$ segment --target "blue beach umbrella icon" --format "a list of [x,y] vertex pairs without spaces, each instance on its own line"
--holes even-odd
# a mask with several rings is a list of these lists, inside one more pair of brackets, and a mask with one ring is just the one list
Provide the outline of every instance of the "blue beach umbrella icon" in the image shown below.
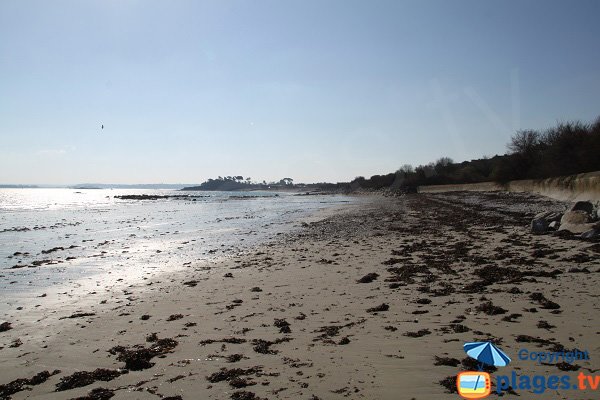
[[505,366],[509,364],[511,360],[506,354],[491,342],[469,342],[464,344],[463,348],[467,355],[475,359],[481,363],[484,364],[496,366]]

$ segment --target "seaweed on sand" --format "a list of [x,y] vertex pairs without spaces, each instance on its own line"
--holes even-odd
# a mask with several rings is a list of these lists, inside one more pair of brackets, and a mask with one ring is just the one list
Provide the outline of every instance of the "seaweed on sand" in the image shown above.
[[379,274],[375,273],[369,273],[357,280],[357,283],[370,283],[377,279],[379,276]]
[[484,312],[487,315],[494,315],[503,314],[507,313],[507,310],[501,307],[493,305],[492,301],[482,302],[479,306],[475,307],[476,311]]
[[114,396],[114,392],[112,390],[104,388],[96,388],[92,390],[85,396],[78,397],[72,400],[107,400],[113,397]]
[[212,383],[217,383],[223,381],[227,381],[229,382],[242,376],[255,375],[263,370],[261,366],[257,366],[246,369],[238,368],[226,369],[228,368],[222,368],[218,371],[206,377],[207,380]]
[[9,322],[4,322],[0,324],[0,332],[4,332],[9,330],[12,329],[11,323]]
[[232,393],[232,394],[230,398],[233,400],[262,400],[261,398],[256,396],[254,393],[247,391],[239,391]]
[[416,338],[431,334],[431,331],[428,329],[422,329],[416,332],[407,332],[403,334],[404,336]]
[[447,393],[457,393],[456,382],[456,377],[454,374],[453,376],[449,376],[439,381],[440,385],[446,388]]
[[461,361],[455,358],[447,357],[443,357],[435,356],[434,366],[447,366],[456,367],[460,365]]
[[545,277],[554,279],[563,272],[556,269],[551,271],[537,270],[521,270],[514,267],[505,267],[493,265],[488,265],[476,270],[474,274],[481,279],[464,287],[463,291],[468,293],[481,292],[488,286],[498,283],[504,284],[515,283],[519,283],[526,277]]
[[509,315],[502,318],[502,321],[509,322],[517,322],[516,319],[522,317],[522,314],[517,313],[513,313]]
[[277,344],[291,341],[292,339],[288,337],[277,339],[274,341],[269,341],[261,339],[254,339],[252,342],[254,351],[258,353],[265,354],[277,354],[279,351],[269,349],[271,346]]
[[530,295],[530,299],[539,303],[543,309],[551,309],[553,310],[560,309],[560,305],[546,298],[542,293],[538,292],[535,292]]
[[27,390],[26,386],[31,386],[38,385],[45,382],[48,378],[52,376],[61,372],[60,370],[56,370],[51,373],[48,371],[43,371],[35,375],[31,378],[21,378],[14,380],[9,383],[0,385],[0,399],[9,399],[11,395],[23,390]]
[[352,327],[356,325],[364,323],[366,320],[361,318],[360,320],[353,322],[348,323],[344,325],[337,325],[323,326],[314,332],[322,333],[312,341],[322,341],[333,344],[334,343],[330,338],[338,335],[342,329]]
[[145,347],[141,345],[136,345],[129,348],[122,346],[117,346],[110,349],[109,353],[116,355],[118,360],[125,362],[125,367],[130,370],[137,371],[150,368],[155,364],[150,361],[154,357],[168,353],[179,344],[176,340],[168,338],[156,340],[153,345],[149,347]]
[[76,372],[71,375],[61,378],[60,382],[56,384],[56,391],[63,391],[85,386],[89,385],[97,381],[110,381],[121,375],[124,371],[99,368],[93,371],[80,371]]
[[389,305],[385,303],[381,303],[383,304],[367,309],[367,312],[371,313],[388,311],[389,309]]
[[240,344],[248,342],[247,341],[247,340],[242,338],[228,337],[230,338],[216,339],[208,339],[200,341],[199,343],[202,347],[208,344],[217,343],[239,344]]
[[275,319],[274,322],[274,326],[280,329],[280,333],[291,333],[290,324],[284,319]]

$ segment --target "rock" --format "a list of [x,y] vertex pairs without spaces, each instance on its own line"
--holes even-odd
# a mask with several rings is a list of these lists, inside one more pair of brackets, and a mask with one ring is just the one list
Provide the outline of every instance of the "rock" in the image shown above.
[[584,224],[590,222],[590,214],[584,211],[580,210],[575,210],[573,211],[569,211],[564,214],[561,219],[561,225],[566,224]]
[[547,221],[551,222],[555,221],[559,222],[561,219],[563,215],[563,213],[555,212],[543,212],[545,213],[540,213],[535,216],[538,217],[542,217],[546,219]]
[[543,218],[534,219],[536,218],[534,218],[531,223],[531,232],[535,234],[540,234],[544,233],[548,230],[549,226],[549,225],[548,221]]
[[580,237],[583,239],[591,239],[595,238],[600,237],[600,224],[596,223],[593,228],[582,233]]
[[[581,234],[589,231],[594,229],[599,224],[595,223],[591,223],[591,215],[583,210],[573,210],[565,213],[561,219],[559,231],[568,231],[575,234]],[[579,202],[575,204],[582,203],[586,203],[584,202]]]
[[591,216],[593,212],[594,208],[592,203],[588,201],[578,201],[571,207],[570,211],[583,211],[586,213]]
[[548,225],[549,229],[555,230],[558,230],[560,226],[560,225],[559,221],[553,221]]
[[598,223],[566,223],[561,225],[558,232],[568,231],[574,234],[582,234],[592,230],[597,229]]
[[554,212],[543,212],[537,214],[533,219],[531,223],[531,232],[535,234],[539,234],[544,233],[549,229],[550,224],[556,222],[557,224],[561,220],[562,214]]

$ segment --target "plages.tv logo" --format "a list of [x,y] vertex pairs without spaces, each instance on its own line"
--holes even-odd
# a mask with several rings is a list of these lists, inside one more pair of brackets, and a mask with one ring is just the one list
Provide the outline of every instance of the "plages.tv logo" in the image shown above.
[[456,383],[458,394],[465,399],[480,399],[489,396],[491,392],[491,378],[489,374],[483,371],[483,365],[500,366],[505,366],[509,364],[511,360],[506,354],[491,342],[469,342],[464,344],[463,348],[469,357],[473,358],[479,362],[479,371],[465,371],[458,374]]

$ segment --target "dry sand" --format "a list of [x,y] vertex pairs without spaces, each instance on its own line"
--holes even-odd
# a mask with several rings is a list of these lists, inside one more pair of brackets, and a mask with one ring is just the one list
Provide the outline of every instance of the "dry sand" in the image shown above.
[[[529,233],[529,218],[539,211],[565,209],[565,204],[523,194],[484,193],[416,194],[399,198],[374,197],[359,206],[350,206],[311,218],[300,232],[288,234],[249,253],[214,263],[193,265],[185,270],[113,293],[99,290],[74,303],[56,303],[50,296],[40,299],[37,311],[17,310],[8,319],[13,328],[0,333],[0,384],[6,384],[0,392],[15,399],[70,399],[89,395],[94,399],[174,399],[456,399],[459,395],[450,393],[459,370],[470,367],[461,346],[468,341],[493,340],[514,359],[512,363],[495,374],[576,374],[599,368],[598,282],[600,244],[557,235],[535,236]],[[562,371],[563,365],[542,365],[516,359],[520,348],[542,351],[576,348],[589,351],[592,360],[575,362],[580,371]],[[521,398],[576,399],[597,398],[597,392],[548,391],[543,396],[520,390]]]

